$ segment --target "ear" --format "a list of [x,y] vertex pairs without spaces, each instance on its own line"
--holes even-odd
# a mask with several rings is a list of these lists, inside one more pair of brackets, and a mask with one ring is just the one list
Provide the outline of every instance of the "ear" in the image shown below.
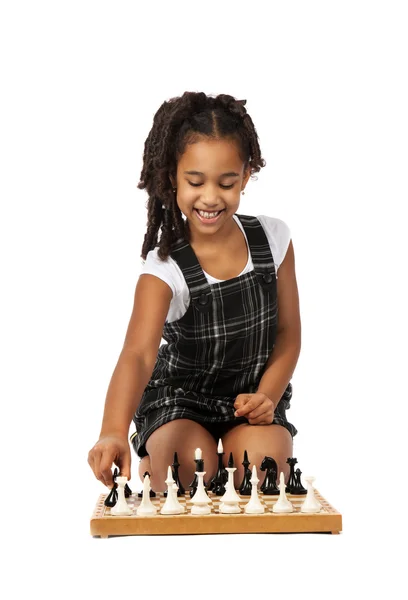
[[243,181],[243,186],[247,186],[246,185],[249,179],[251,174],[251,170],[249,166],[247,170],[247,171],[244,172]]

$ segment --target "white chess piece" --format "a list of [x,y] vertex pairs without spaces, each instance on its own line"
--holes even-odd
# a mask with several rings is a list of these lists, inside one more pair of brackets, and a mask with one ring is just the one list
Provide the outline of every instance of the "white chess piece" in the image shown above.
[[249,501],[244,508],[244,512],[248,514],[263,514],[265,511],[265,507],[261,502],[259,498],[257,488],[257,484],[259,483],[259,479],[257,475],[256,465],[253,465],[252,471],[251,482],[252,487],[251,492],[251,497]]
[[228,473],[228,480],[226,486],[226,491],[221,498],[221,502],[219,508],[219,513],[230,514],[241,513],[241,509],[239,505],[240,498],[235,489],[234,484],[234,473],[236,468],[227,467],[226,469]]
[[174,493],[174,486],[175,482],[172,476],[171,468],[172,467],[168,466],[168,472],[166,482],[168,488],[166,501],[160,511],[161,514],[166,514],[170,515],[175,514],[181,514],[185,512],[185,508],[178,502],[177,497]]
[[132,509],[128,505],[125,496],[124,491],[125,485],[127,482],[127,477],[123,476],[116,476],[116,482],[118,486],[117,493],[118,491],[118,499],[114,507],[111,508],[111,515],[118,516],[123,516],[132,515],[133,513]]
[[314,493],[313,483],[316,477],[310,476],[303,477],[307,483],[307,494],[305,500],[301,506],[300,512],[305,513],[317,513],[321,511],[322,506],[315,496]]
[[206,472],[204,471],[200,472],[199,471],[195,472],[198,478],[198,482],[196,490],[191,500],[193,505],[191,510],[191,514],[196,515],[206,515],[211,513],[211,509],[209,505],[213,501],[209,497],[204,487],[203,479]]
[[280,474],[280,482],[279,487],[280,493],[279,497],[277,501],[272,508],[272,512],[277,513],[291,513],[295,511],[292,504],[288,499],[285,492],[285,487],[284,474],[282,471]]
[[153,503],[150,498],[150,488],[151,490],[150,482],[150,478],[148,474],[144,477],[143,486],[143,491],[142,500],[135,513],[139,516],[149,516],[157,514],[157,507]]

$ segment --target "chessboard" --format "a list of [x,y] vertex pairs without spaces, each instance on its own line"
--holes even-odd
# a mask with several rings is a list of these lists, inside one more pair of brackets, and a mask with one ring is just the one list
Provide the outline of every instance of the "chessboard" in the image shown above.
[[280,495],[267,495],[259,494],[259,498],[265,509],[264,514],[244,514],[245,504],[250,501],[250,496],[240,496],[240,507],[243,512],[236,514],[224,514],[219,512],[221,497],[207,492],[212,501],[210,515],[191,515],[192,503],[188,491],[177,500],[186,507],[186,513],[176,515],[161,515],[160,510],[166,500],[162,493],[158,493],[151,500],[158,509],[157,514],[152,516],[138,516],[135,512],[141,501],[136,492],[127,498],[127,503],[134,513],[129,516],[115,516],[111,514],[111,509],[103,504],[108,494],[101,494],[94,510],[90,524],[91,535],[103,538],[119,535],[157,535],[251,533],[327,533],[338,534],[342,529],[342,515],[323,498],[314,487],[314,495],[322,506],[321,512],[312,514],[301,513],[300,508],[305,499],[304,495],[298,496],[286,494],[294,508],[294,513],[272,513],[272,507]]

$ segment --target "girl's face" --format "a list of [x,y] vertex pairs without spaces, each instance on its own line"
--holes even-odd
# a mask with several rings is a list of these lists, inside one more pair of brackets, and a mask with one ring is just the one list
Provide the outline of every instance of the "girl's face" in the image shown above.
[[192,236],[202,238],[203,235],[212,235],[225,229],[226,223],[230,227],[232,223],[232,216],[238,210],[241,192],[245,187],[250,175],[250,170],[244,173],[244,164],[239,155],[235,142],[226,140],[211,140],[207,139],[188,145],[177,166],[177,181],[173,187],[177,187],[176,193],[178,206],[187,219]]

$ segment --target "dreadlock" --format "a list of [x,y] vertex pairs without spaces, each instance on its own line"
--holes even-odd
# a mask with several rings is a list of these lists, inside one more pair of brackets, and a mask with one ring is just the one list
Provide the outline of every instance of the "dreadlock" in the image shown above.
[[[177,164],[187,145],[196,141],[198,137],[204,136],[215,139],[234,139],[237,143],[240,155],[246,170],[250,168],[252,175],[267,164],[261,156],[257,133],[252,120],[245,108],[246,100],[237,100],[232,96],[223,93],[215,97],[209,96],[202,92],[186,92],[180,97],[174,97],[162,104],[154,116],[153,125],[144,144],[143,165],[138,188],[147,190],[149,196],[146,207],[148,211],[147,228],[142,247],[141,257],[145,260],[148,252],[158,246],[158,255],[161,260],[165,260],[171,252],[172,244],[180,239],[189,239],[189,229],[177,204],[176,197],[171,184],[170,175],[176,180]],[[161,235],[158,243],[158,235],[161,227]]]

